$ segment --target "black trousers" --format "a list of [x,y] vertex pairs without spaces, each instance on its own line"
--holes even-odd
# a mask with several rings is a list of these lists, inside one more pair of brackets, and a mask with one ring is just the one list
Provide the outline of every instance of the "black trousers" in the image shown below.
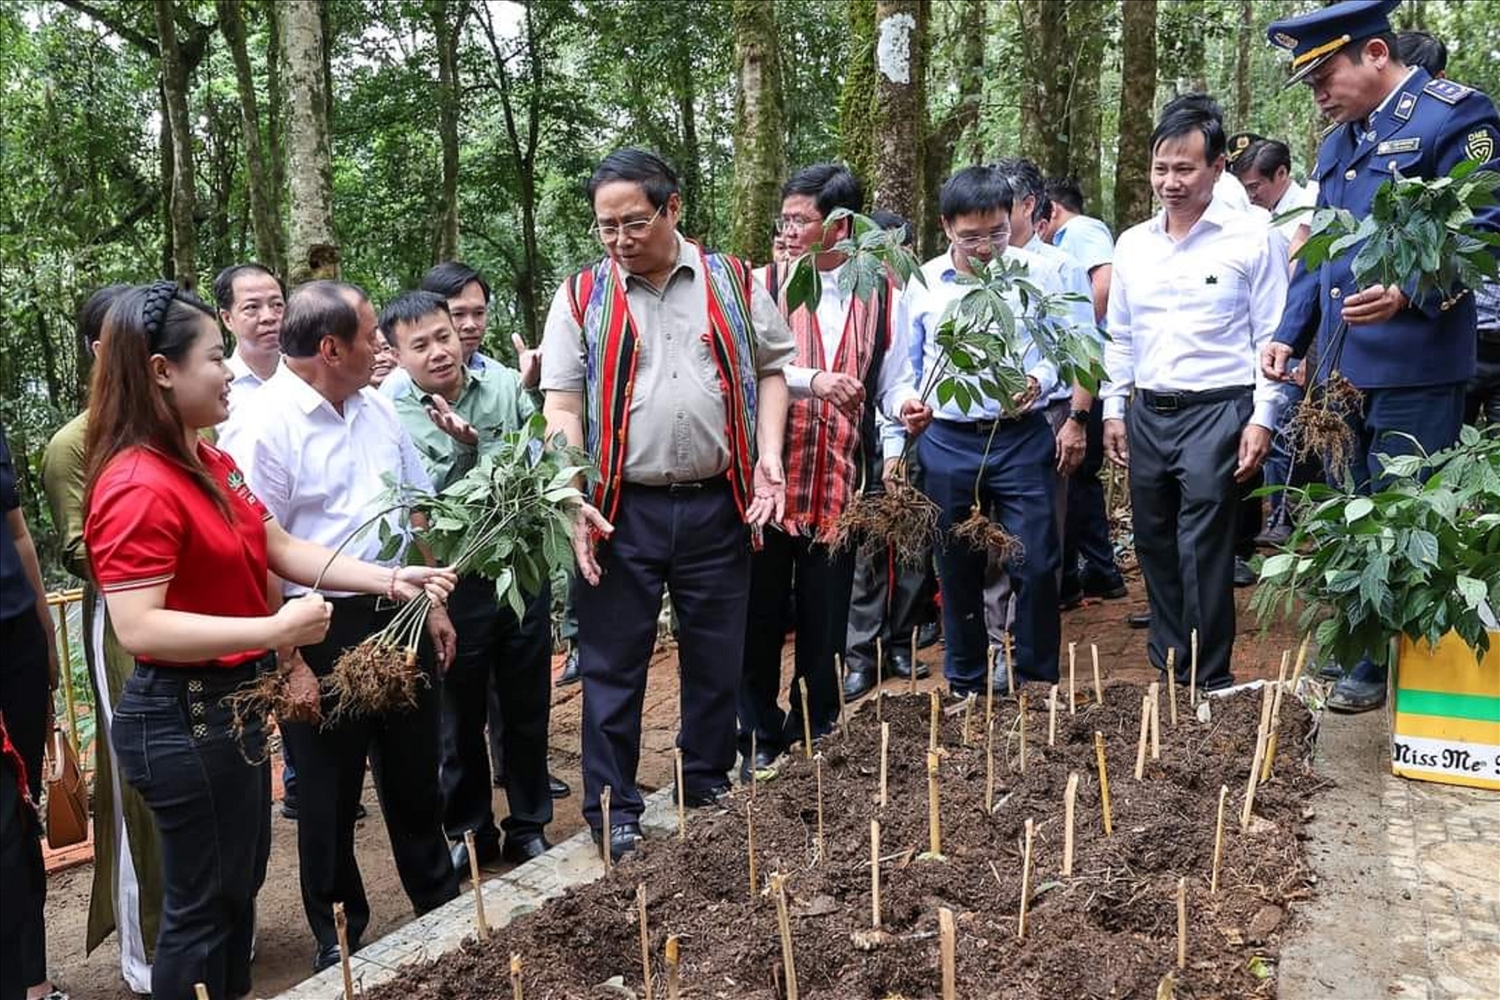
[[1115,560],[1105,502],[1105,488],[1100,476],[1104,460],[1102,442],[1102,401],[1095,400],[1086,427],[1086,446],[1083,461],[1066,483],[1067,499],[1062,558],[1064,595],[1080,588],[1079,573],[1085,572],[1105,582],[1116,581],[1121,576]]
[[[23,997],[26,988],[46,980],[46,942],[43,916],[46,884],[36,816],[20,799],[16,778],[8,773],[0,779],[0,857],[0,950],[0,998]],[[20,614],[0,622],[0,649],[4,649],[4,661],[0,668],[0,707],[10,739],[23,759],[29,791],[40,800],[49,690],[46,631],[30,605]]]
[[494,581],[476,576],[462,577],[449,602],[449,612],[457,633],[457,653],[441,682],[442,720],[442,754],[440,777],[444,803],[444,829],[449,839],[460,840],[471,830],[482,848],[499,843],[493,810],[491,773],[485,735],[489,693],[493,691],[499,702],[506,791],[510,814],[503,824],[507,835],[519,841],[540,835],[553,816],[547,776],[548,725],[550,706],[550,584],[528,601],[525,615],[519,622],[510,607],[497,602]]
[[[459,882],[452,869],[442,825],[442,798],[438,783],[440,711],[437,681],[432,679],[432,650],[424,637],[419,660],[431,683],[419,685],[417,707],[377,716],[347,717],[333,724],[283,723],[284,739],[294,747],[299,783],[298,855],[303,902],[309,924],[320,947],[337,945],[332,909],[335,901],[345,904],[351,948],[357,948],[370,918],[369,906],[354,853],[355,814],[364,781],[367,754],[401,883],[419,915],[456,896]],[[335,598],[329,631],[323,643],[300,648],[304,659],[318,677],[330,673],[338,654],[382,628],[394,614],[394,609],[378,610],[374,597]]]
[[1191,668],[1190,639],[1193,628],[1199,635],[1198,685],[1207,690],[1231,685],[1230,662],[1236,627],[1233,574],[1237,529],[1241,516],[1241,486],[1233,481],[1241,433],[1253,410],[1249,389],[1237,398],[1188,406],[1172,412],[1157,412],[1138,395],[1126,413],[1130,457],[1130,487],[1138,558],[1144,574],[1152,620],[1148,641],[1148,658],[1160,671],[1165,669],[1168,649],[1175,649],[1177,683],[1188,684]]
[[[851,551],[832,553],[827,546],[806,537],[793,537],[781,531],[766,530],[762,549],[752,555],[750,589],[744,644],[743,676],[738,697],[740,750],[748,753],[753,732],[758,747],[778,753],[803,736],[799,680],[807,681],[810,733],[816,738],[831,731],[837,722],[841,676],[836,670],[834,656],[842,657],[847,637],[855,559]],[[781,659],[788,623],[786,619],[787,595],[795,590],[793,622],[795,629],[794,675],[788,692],[789,712],[780,708]]]
[[681,717],[678,744],[684,755],[684,782],[689,791],[705,790],[724,783],[735,761],[736,694],[740,683],[750,571],[749,538],[726,479],[687,489],[625,485],[614,520],[614,534],[598,550],[603,576],[597,587],[580,582],[576,592],[579,662],[583,693],[582,759],[584,783],[583,815],[592,828],[601,828],[600,790],[611,786],[611,824],[638,821],[643,805],[636,783],[647,672],[655,641],[664,585],[669,586],[678,620]]
[[237,739],[224,698],[274,663],[270,656],[233,670],[159,667],[139,663],[114,710],[110,735],[121,777],[139,792],[152,812],[160,838],[163,899],[150,988],[154,1000],[194,1000],[196,983],[204,983],[212,1000],[244,996],[251,991],[250,964],[255,931],[255,898],[265,876],[270,844],[270,772],[265,760],[264,720],[249,719]]
[[881,639],[887,656],[896,648],[909,649],[912,631],[929,619],[936,587],[936,578],[930,550],[926,550],[919,566],[913,567],[904,563],[902,557],[888,548],[883,555],[872,558],[861,552],[856,557],[847,631],[845,665],[848,671],[870,671],[875,669],[877,638]]

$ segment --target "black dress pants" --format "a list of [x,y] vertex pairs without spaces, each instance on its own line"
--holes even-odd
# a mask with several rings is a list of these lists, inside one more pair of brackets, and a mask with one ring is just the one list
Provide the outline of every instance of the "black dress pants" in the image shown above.
[[[432,676],[432,649],[424,636],[418,660],[429,681],[418,685],[418,703],[414,708],[375,716],[346,717],[332,724],[284,723],[284,738],[294,746],[300,789],[298,836],[299,867],[304,907],[311,928],[320,948],[337,945],[332,906],[336,901],[345,904],[351,948],[358,948],[371,913],[354,853],[355,816],[364,780],[367,754],[373,771],[376,790],[401,883],[419,916],[456,896],[459,882],[452,868],[442,824],[443,806],[439,783],[440,718],[438,682]],[[331,599],[334,613],[324,642],[301,648],[302,656],[317,676],[327,675],[343,648],[354,646],[389,622],[395,611],[370,596]]]
[[[0,776],[8,786],[0,800],[0,861],[4,875],[0,890],[0,948],[0,998],[23,997],[26,988],[46,980],[46,946],[43,916],[46,885],[36,814],[20,800],[18,776]],[[49,692],[46,631],[30,605],[21,613],[0,622],[0,650],[5,650],[0,665],[0,714],[4,715],[6,730],[24,763],[25,779],[31,794],[40,799]]]
[[502,718],[501,737],[509,815],[503,824],[507,836],[520,842],[539,836],[552,818],[552,803],[548,790],[547,757],[550,698],[550,584],[528,600],[524,617],[519,622],[510,606],[498,603],[494,581],[476,576],[463,576],[447,604],[458,638],[455,660],[442,677],[442,758],[440,772],[444,806],[444,830],[451,840],[462,840],[466,831],[473,831],[480,851],[499,843],[492,803],[493,789],[485,736],[489,692],[496,694]]

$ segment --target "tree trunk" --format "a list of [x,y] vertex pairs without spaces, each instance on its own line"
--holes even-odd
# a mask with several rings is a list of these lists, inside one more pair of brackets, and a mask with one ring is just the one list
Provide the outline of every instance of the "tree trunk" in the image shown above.
[[[956,55],[957,99],[942,121],[933,124],[925,144],[924,175],[936,187],[948,176],[958,159],[966,165],[981,163],[994,157],[985,157],[978,125],[985,73],[984,56],[985,21],[986,4],[969,2],[958,9],[958,16],[949,21],[945,33],[952,33],[945,43]],[[927,211],[921,220],[913,220],[914,231],[919,232],[919,245],[925,248],[935,248],[943,238],[937,212]],[[969,155],[960,156],[959,146],[965,135],[969,137]]]
[[1105,47],[1107,7],[1106,0],[1075,0],[1068,5],[1068,36],[1075,53],[1072,84],[1068,100],[1068,174],[1077,179],[1087,204],[1099,205],[1101,144],[1100,105],[1101,78]]
[[786,172],[782,89],[776,26],[776,5],[774,0],[734,0],[732,11],[735,51],[735,139],[734,200],[731,250],[757,263],[770,260],[771,220],[779,208],[779,190]]
[[1240,0],[1239,34],[1236,40],[1235,95],[1233,127],[1235,131],[1247,128],[1251,112],[1252,86],[1252,57],[1251,46],[1254,34],[1254,15],[1253,0]]
[[161,110],[158,132],[160,186],[162,191],[161,210],[164,237],[161,252],[161,273],[166,280],[175,280],[176,273],[173,232],[172,193],[174,170],[173,142],[169,118],[166,112],[167,99],[164,87],[158,79],[158,97]]
[[458,47],[467,10],[467,0],[436,0],[432,7],[432,19],[438,59],[437,99],[441,145],[442,187],[435,254],[438,261],[454,260],[458,255],[459,206],[458,201],[459,141],[458,132],[460,109],[458,70]]
[[263,5],[267,23],[266,81],[267,85],[267,147],[269,159],[270,185],[273,213],[277,223],[277,257],[284,271],[286,250],[285,215],[284,211],[286,178],[283,139],[285,124],[285,104],[282,84],[281,25],[279,5],[274,0]]
[[171,224],[173,273],[176,281],[188,290],[196,287],[195,175],[193,165],[192,135],[187,103],[188,73],[181,58],[173,16],[173,0],[156,0],[155,9],[160,54],[162,87],[173,158],[169,215]]
[[1151,205],[1151,193],[1149,185],[1149,139],[1153,126],[1152,116],[1156,83],[1156,0],[1125,0],[1122,4],[1122,78],[1131,84],[1121,88],[1117,166],[1114,194],[1114,229],[1118,232],[1149,217]]
[[1049,0],[1021,0],[1019,11],[1022,34],[1027,41],[1022,47],[1022,131],[1020,148],[1036,161],[1045,175],[1058,176],[1069,170],[1069,91],[1074,55],[1068,35],[1068,8],[1073,5]]
[[261,139],[259,110],[254,80],[246,43],[245,26],[237,0],[216,0],[219,23],[234,62],[239,100],[249,188],[249,204],[257,258],[275,273],[282,274],[283,266],[279,256],[279,221],[272,196]]
[[873,182],[875,155],[874,120],[872,113],[876,104],[875,29],[876,0],[846,0],[848,23],[848,59],[845,79],[840,97],[840,154],[843,160],[868,187]]
[[324,39],[320,5],[291,2],[280,7],[282,56],[287,77],[288,113],[286,142],[290,213],[288,232],[287,279],[293,285],[324,278],[337,278],[340,273],[340,252],[333,229],[330,130],[324,61]]
[[681,120],[682,147],[683,153],[681,168],[684,209],[684,228],[690,234],[706,241],[711,231],[711,207],[704,193],[701,157],[696,121],[696,89],[692,52],[684,45],[678,85],[679,116]]
[[919,0],[877,0],[875,30],[876,97],[874,123],[873,203],[911,220],[914,229],[921,229],[929,182],[924,173],[927,124],[925,92],[927,5]]

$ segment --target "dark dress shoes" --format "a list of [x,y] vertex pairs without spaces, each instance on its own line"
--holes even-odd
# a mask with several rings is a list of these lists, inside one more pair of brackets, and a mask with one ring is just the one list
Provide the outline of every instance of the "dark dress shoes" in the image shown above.
[[580,681],[578,652],[575,647],[569,653],[565,661],[563,670],[554,686],[560,688]]
[[[912,675],[912,660],[909,650],[903,649],[893,649],[889,658],[891,675],[904,680],[909,680]],[[918,660],[916,666],[916,675],[918,679],[926,678],[929,672],[926,664]]]
[[[341,959],[340,950],[337,942],[324,946],[318,946],[312,964],[313,972],[317,973],[339,964]],[[350,954],[352,955],[358,951],[361,946],[358,942],[350,941]]]
[[873,666],[866,670],[852,670],[847,671],[843,680],[844,697],[846,701],[854,701],[873,690],[877,685],[877,680]]
[[550,771],[548,777],[549,787],[549,791],[551,799],[560,799],[568,797],[571,793],[571,787],[565,782],[550,774]]
[[[684,805],[690,808],[717,808],[725,806],[724,800],[731,790],[731,785],[727,782],[706,789],[696,790],[687,790],[683,798]],[[757,752],[757,760],[762,756]],[[674,789],[674,802],[677,793]]]
[[[466,841],[459,840],[450,846],[450,863],[460,879],[467,878],[470,873],[470,859]],[[501,852],[497,842],[480,840],[476,842],[477,861],[481,868],[492,864],[499,859]]]
[[937,621],[931,621],[919,626],[917,630],[917,643],[919,649],[929,648],[939,640],[941,634],[940,625]]
[[1152,623],[1152,616],[1149,611],[1132,613],[1128,616],[1127,621],[1130,628],[1135,629],[1145,629],[1150,627]]
[[508,836],[505,840],[501,855],[504,860],[510,863],[519,865],[541,855],[551,848],[551,844],[541,833],[519,839]]
[[[618,861],[628,854],[636,850],[639,844],[644,839],[639,822],[612,825],[610,832],[610,850],[612,859]],[[602,843],[602,834],[599,829],[591,828],[591,836],[596,845]]]

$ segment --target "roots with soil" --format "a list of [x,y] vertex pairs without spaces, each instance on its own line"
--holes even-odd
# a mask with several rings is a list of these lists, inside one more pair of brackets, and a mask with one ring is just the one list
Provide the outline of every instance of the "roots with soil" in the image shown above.
[[[244,735],[248,725],[257,722],[264,728],[268,716],[274,716],[280,722],[296,719],[306,719],[317,714],[294,701],[287,683],[287,666],[283,665],[274,670],[266,671],[225,697],[221,703],[231,712],[231,732],[244,753]],[[247,763],[260,764],[269,758],[269,747],[264,747],[255,760],[245,753]]]
[[919,566],[924,562],[937,531],[940,510],[926,495],[908,483],[890,483],[884,492],[876,494],[861,493],[853,498],[836,521],[828,543],[833,551],[856,550],[869,557],[883,559],[889,547],[903,566]]
[[1290,433],[1298,459],[1320,459],[1334,479],[1343,479],[1355,452],[1356,442],[1350,419],[1362,415],[1364,398],[1359,390],[1335,369],[1322,385],[1310,391],[1298,405],[1291,420]]
[[970,517],[953,527],[951,534],[955,539],[966,543],[976,550],[993,552],[1000,561],[1009,561],[1019,558],[1023,553],[1023,548],[1019,539],[1009,533],[1005,529],[988,518],[976,504],[971,508]]
[[419,686],[429,682],[417,663],[417,652],[414,646],[404,647],[377,642],[373,637],[342,652],[335,662],[333,671],[322,679],[323,693],[331,702],[327,717],[330,723],[345,717],[382,714],[416,707]]

